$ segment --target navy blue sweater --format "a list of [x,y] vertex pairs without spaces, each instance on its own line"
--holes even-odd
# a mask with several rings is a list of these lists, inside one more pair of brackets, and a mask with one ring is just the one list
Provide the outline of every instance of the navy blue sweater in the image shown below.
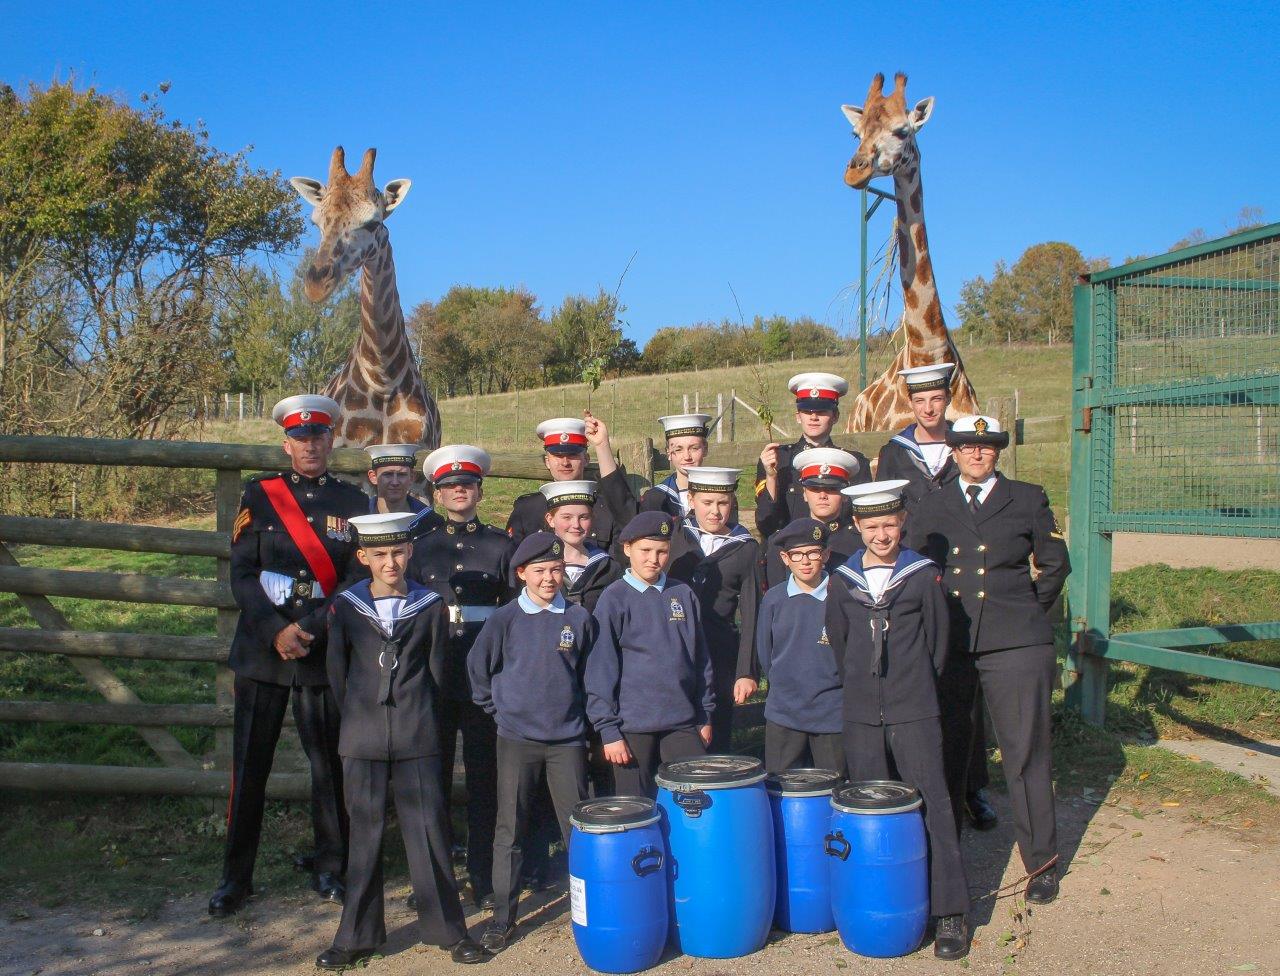
[[708,724],[715,705],[712,665],[701,627],[698,600],[688,585],[663,577],[658,584],[637,591],[629,574],[605,588],[594,612],[599,631],[585,670],[588,716],[606,744],[620,741],[624,732],[653,732]]
[[764,713],[767,719],[781,726],[813,734],[841,732],[842,726],[842,684],[835,654],[827,636],[825,621],[825,603],[829,578],[825,578],[813,593],[794,587],[789,573],[787,580],[769,589],[760,603],[756,631],[756,649],[762,676],[768,679],[768,690]]
[[565,602],[558,594],[554,610],[537,607],[522,590],[519,597],[495,611],[482,627],[468,655],[467,664],[474,702],[495,718],[499,733],[506,737],[547,742],[564,742],[586,737],[585,696],[582,671],[595,637],[595,621],[585,609]]

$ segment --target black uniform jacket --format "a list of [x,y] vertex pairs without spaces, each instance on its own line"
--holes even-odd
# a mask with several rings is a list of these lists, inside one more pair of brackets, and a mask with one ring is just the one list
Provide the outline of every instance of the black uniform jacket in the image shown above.
[[[881,448],[878,457],[876,479],[880,481],[902,479],[909,481],[905,494],[908,504],[954,481],[958,475],[958,469],[953,458],[949,456],[936,475],[932,475],[915,438],[916,425],[912,424],[896,435]],[[952,425],[948,420],[946,426],[949,431]]]
[[[366,574],[354,556],[354,531],[347,528],[346,518],[367,513],[368,501],[363,491],[326,473],[313,479],[292,472],[258,475],[247,481],[233,529],[230,563],[230,585],[240,613],[230,652],[229,666],[240,676],[278,685],[324,686],[327,682],[325,666],[325,628],[328,606],[338,591]],[[305,557],[289,535],[262,487],[264,482],[283,478],[331,559],[339,577],[335,592],[316,599],[312,591],[315,581]],[[309,655],[293,661],[283,661],[272,644],[277,634],[291,622],[314,636]],[[281,605],[275,605],[264,590],[260,576],[265,570],[293,579],[296,583]]]
[[[792,465],[794,456],[813,447],[830,447],[844,449],[830,441],[820,445],[811,444],[802,437],[792,444],[780,445],[777,451],[777,500],[770,496],[765,486],[766,474],[763,463],[757,460],[755,493],[756,501],[756,528],[765,540],[795,519],[809,517],[809,511],[802,487],[796,483],[796,473]],[[872,480],[870,463],[866,456],[856,450],[848,450],[857,459],[859,468],[849,484],[861,484]]]
[[639,511],[663,511],[675,518],[682,519],[688,515],[684,503],[684,494],[677,484],[674,473],[652,486],[643,493],[639,505]]
[[344,591],[330,608],[327,671],[342,720],[338,748],[342,757],[370,760],[393,761],[438,755],[437,702],[447,639],[447,618],[444,602],[435,591],[410,583],[407,595],[389,633],[377,612],[367,579]]
[[[824,567],[828,573],[833,573],[856,551],[862,547],[861,537],[854,524],[851,515],[843,513],[838,518],[827,523],[830,533],[827,544],[831,552]],[[790,574],[789,568],[782,557],[780,548],[771,540],[765,544],[764,568],[765,580],[767,589],[787,580]]]
[[[597,495],[592,511],[592,528],[590,538],[594,544],[613,553],[617,557],[620,553],[620,545],[615,545],[617,537],[626,523],[638,512],[639,507],[627,481],[625,469],[621,465],[615,471],[597,482]],[[516,497],[507,525],[507,532],[515,546],[535,531],[549,531],[545,519],[547,508],[545,497],[539,490]]]
[[[444,524],[445,519],[430,506],[415,496],[409,495],[407,499],[409,510],[419,516],[410,525],[411,538],[415,540],[434,528]],[[379,510],[377,506],[378,500],[376,496],[369,498],[369,514],[377,514]]]
[[593,614],[600,596],[606,587],[623,576],[623,567],[604,550],[592,547],[586,566],[576,580],[571,581],[567,570],[561,591],[568,602],[582,607]]
[[735,677],[759,677],[759,663],[754,651],[755,627],[759,604],[765,590],[760,546],[745,528],[736,524],[729,533],[731,539],[710,556],[703,555],[697,528],[685,521],[673,538],[667,576],[688,584],[698,598],[704,635],[718,678],[722,678],[724,666],[734,668]]
[[945,666],[948,649],[948,612],[937,565],[914,551],[902,549],[881,597],[873,597],[862,570],[864,550],[860,550],[830,578],[826,607],[826,627],[844,686],[844,721],[875,725],[908,722],[940,716],[935,680]]
[[466,522],[447,521],[415,541],[407,577],[441,594],[447,604],[449,617],[448,645],[442,681],[442,693],[451,699],[470,701],[471,695],[466,668],[466,656],[489,612],[509,600],[514,591],[509,579],[509,563],[513,548],[507,534],[474,518]]
[[[932,558],[943,569],[943,584],[950,606],[954,647],[975,653],[1053,643],[1052,627],[1047,614],[1059,595],[1071,569],[1067,549],[1042,486],[1008,479],[1000,474],[977,514],[971,513],[958,480],[912,504],[906,524],[906,544]],[[1032,557],[1040,576],[1033,581],[1031,573]]]

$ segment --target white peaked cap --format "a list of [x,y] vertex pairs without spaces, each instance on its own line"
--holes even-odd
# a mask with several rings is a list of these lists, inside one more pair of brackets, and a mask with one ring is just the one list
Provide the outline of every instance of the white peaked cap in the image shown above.
[[441,483],[443,479],[452,479],[456,478],[478,480],[483,479],[489,472],[491,465],[490,455],[482,449],[471,445],[449,445],[431,452],[423,462],[423,470],[427,479],[435,484]]
[[549,507],[566,504],[583,504],[590,505],[594,504],[596,493],[596,482],[589,480],[567,480],[547,483],[540,486],[539,490],[547,501]]
[[348,524],[356,529],[358,544],[364,547],[379,544],[390,544],[409,540],[412,526],[421,513],[381,513],[356,516],[348,519]]
[[690,491],[716,491],[731,492],[735,490],[742,469],[715,467],[692,467],[684,469],[687,478]]
[[415,459],[415,455],[422,445],[416,444],[378,444],[368,446],[363,449],[369,454],[371,461],[371,466],[375,468],[388,465],[405,466],[413,467]]
[[855,515],[887,514],[891,512],[901,510],[904,506],[902,495],[910,481],[903,479],[896,479],[853,485],[842,489],[842,493],[850,498]]
[[707,436],[707,426],[711,419],[710,414],[698,413],[671,415],[658,418],[668,439],[677,436]]

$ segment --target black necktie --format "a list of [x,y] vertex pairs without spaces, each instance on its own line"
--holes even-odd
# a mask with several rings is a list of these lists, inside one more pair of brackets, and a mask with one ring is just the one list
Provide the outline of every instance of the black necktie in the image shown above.
[[980,510],[980,504],[979,497],[982,490],[981,486],[977,485],[971,485],[966,488],[966,492],[969,498],[969,507],[971,512],[975,514]]

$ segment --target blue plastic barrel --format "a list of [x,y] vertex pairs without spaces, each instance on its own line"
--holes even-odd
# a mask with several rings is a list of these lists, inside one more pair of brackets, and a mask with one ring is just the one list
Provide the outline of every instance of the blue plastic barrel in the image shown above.
[[575,805],[571,820],[569,860],[572,930],[579,952],[587,967],[603,973],[635,973],[651,967],[659,961],[667,941],[669,924],[667,861],[658,808],[653,800],[641,797],[614,797],[584,801]]
[[905,955],[914,951],[923,939],[929,915],[928,848],[919,792],[904,783],[889,781],[867,781],[849,784],[832,792],[830,831],[826,837],[834,920],[845,947],[859,955],[884,958]]
[[773,815],[774,848],[777,880],[774,927],[784,931],[807,933],[828,932],[835,928],[831,904],[830,871],[824,849],[824,840],[831,824],[831,793],[843,780],[836,771],[821,769],[793,769],[768,776],[765,783]]
[[678,949],[692,956],[729,959],[753,952],[765,945],[773,917],[776,888],[772,836],[772,815],[764,786],[765,772],[761,761],[749,757],[714,755],[662,764],[657,774],[658,798],[671,857],[673,924],[671,936]]

